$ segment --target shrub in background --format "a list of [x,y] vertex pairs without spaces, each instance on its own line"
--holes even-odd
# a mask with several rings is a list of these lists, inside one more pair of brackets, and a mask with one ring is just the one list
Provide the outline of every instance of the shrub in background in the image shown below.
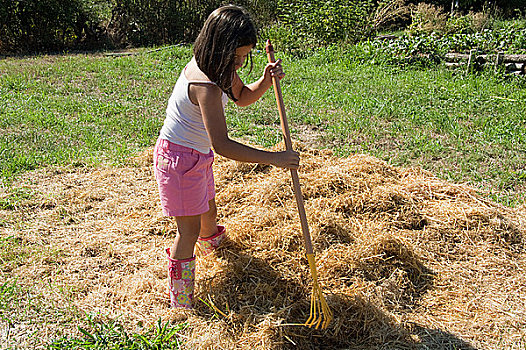
[[[451,13],[457,12],[458,13],[465,13],[469,11],[478,12],[483,11],[486,9],[490,8],[494,10],[497,9],[503,13],[508,18],[513,15],[516,9],[526,9],[526,0],[423,0],[427,3],[440,7],[442,7]],[[416,4],[423,1],[411,1]]]
[[99,25],[100,18],[94,16],[93,8],[97,1],[79,0],[0,0],[0,52],[10,52],[52,50],[60,50],[68,47],[81,46],[94,40],[101,32]]
[[355,43],[370,36],[373,32],[371,13],[374,13],[375,5],[374,0],[335,0],[331,1],[317,0],[310,1],[304,0],[278,0],[277,3],[279,23],[265,30],[264,33],[280,46],[284,50],[296,52],[307,51],[314,48],[335,43]]
[[[13,0],[0,0],[0,53],[32,52],[55,51],[68,49],[163,45],[184,42],[193,42],[206,18],[213,10],[225,2],[220,0]],[[269,0],[241,0],[236,2],[249,10],[260,27],[275,19],[276,9],[275,3]]]
[[278,50],[283,50],[301,56],[308,54],[314,49],[333,48],[337,46],[351,47],[358,42],[372,38],[381,30],[393,26],[409,17],[410,8],[406,0],[383,0],[377,1],[363,0],[345,1],[341,0],[335,1],[304,1],[300,0],[290,1],[280,0],[277,7],[279,20],[263,30],[262,37],[271,38]]
[[[177,1],[161,0],[113,0],[112,16],[108,27],[108,31],[114,42],[120,45],[143,46],[160,45],[178,43],[189,43],[195,40],[203,24],[210,13],[218,7],[224,4],[224,0],[181,0]],[[250,12],[255,22],[260,27],[266,22],[274,19],[276,8],[275,4],[269,0],[246,0],[234,2],[244,7]]]
[[465,14],[457,13],[450,14],[445,12],[443,7],[441,7],[426,3],[421,3],[411,8],[411,16],[412,22],[408,29],[410,33],[414,34],[435,32],[441,34],[463,33],[461,34],[475,33],[481,31],[490,27],[492,23],[492,18],[488,11],[480,12],[474,12],[470,11]]
[[197,35],[204,21],[211,11],[220,5],[221,1],[217,0],[193,0],[177,1],[155,0],[114,0],[111,20],[108,26],[108,31],[113,41],[119,46],[140,46],[159,45],[192,41]]
[[441,33],[445,32],[446,26],[448,19],[448,14],[445,13],[443,7],[425,3],[419,3],[411,9],[411,16],[412,22],[408,28],[409,32],[415,34],[436,32]]
[[[0,0],[0,53],[19,52],[52,51],[73,49],[160,45],[194,41],[205,19],[212,10],[226,2],[221,0]],[[412,35],[428,34],[433,32],[443,35],[454,33],[472,34],[496,25],[494,19],[485,12],[455,13],[455,17],[449,15],[450,0],[428,0],[430,4],[421,3],[417,0],[239,0],[234,2],[245,7],[252,13],[263,38],[271,38],[278,49],[304,54],[315,48],[331,45],[353,44],[371,38],[384,28],[405,24],[404,16],[411,17],[412,22],[408,32]],[[482,7],[481,0],[460,0],[461,8],[467,11],[470,5],[474,8]],[[521,6],[526,0],[509,0],[517,6],[515,16],[523,16]],[[493,10],[498,7],[505,13],[504,0],[496,0]],[[406,6],[406,1],[419,4],[412,7]]]

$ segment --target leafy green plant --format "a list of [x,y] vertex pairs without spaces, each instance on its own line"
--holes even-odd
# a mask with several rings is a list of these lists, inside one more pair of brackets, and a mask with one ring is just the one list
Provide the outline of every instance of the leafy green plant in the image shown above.
[[445,25],[445,31],[449,33],[468,33],[472,31],[473,22],[472,17],[465,15],[467,16],[451,16],[447,18]]
[[471,50],[475,50],[480,53],[495,53],[500,52],[517,54],[526,52],[526,29],[511,26],[506,28],[492,29],[485,29],[479,32],[467,33],[441,34],[437,32],[425,33],[406,32],[394,40],[386,41],[376,39],[362,42],[356,45],[354,51],[361,52],[360,60],[374,60],[396,65],[407,65],[432,66],[444,59],[446,53],[451,52],[467,53]]
[[[409,35],[405,34],[394,40],[386,42],[379,40],[374,40],[361,43],[357,45],[363,52],[371,55],[374,62],[382,62],[387,64],[400,65],[405,65],[432,66],[439,62],[448,50],[447,45],[446,46],[439,35],[435,33],[427,35]],[[367,59],[363,56],[362,60]]]

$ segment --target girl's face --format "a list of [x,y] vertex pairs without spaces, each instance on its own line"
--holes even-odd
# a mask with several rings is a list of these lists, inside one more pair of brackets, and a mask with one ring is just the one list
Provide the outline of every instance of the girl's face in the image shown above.
[[240,69],[243,65],[248,55],[252,49],[252,45],[247,45],[237,48],[235,51],[235,70],[236,70]]

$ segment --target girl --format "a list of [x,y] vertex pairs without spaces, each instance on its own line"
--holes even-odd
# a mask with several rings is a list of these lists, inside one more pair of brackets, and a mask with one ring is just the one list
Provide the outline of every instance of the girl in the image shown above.
[[272,76],[280,79],[284,76],[280,61],[266,66],[260,79],[248,86],[243,83],[236,71],[243,66],[257,40],[256,29],[247,12],[241,7],[230,5],[217,8],[207,19],[194,45],[194,56],[181,73],[168,103],[166,118],[154,151],[154,170],[159,189],[163,215],[176,217],[178,231],[173,246],[167,250],[169,262],[169,293],[172,307],[192,308],[195,271],[194,246],[204,255],[214,250],[225,237],[226,228],[217,225],[216,217],[217,213],[212,165],[214,156],[211,146],[220,155],[239,161],[269,164],[283,168],[298,169],[300,157],[296,151],[267,152],[244,145],[229,138],[224,111],[225,105],[229,98],[239,106],[247,106],[259,99],[272,83]]

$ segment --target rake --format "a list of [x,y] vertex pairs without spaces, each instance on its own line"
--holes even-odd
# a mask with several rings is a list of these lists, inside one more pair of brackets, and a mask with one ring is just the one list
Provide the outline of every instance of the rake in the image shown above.
[[[318,281],[315,258],[304,205],[298,174],[296,170],[291,169],[292,182],[300,218],[307,258],[311,272],[313,283],[313,289],[311,298],[310,315],[304,325],[310,327],[326,329],[333,317],[332,312],[326,301]],[[272,80],[278,108],[283,136],[287,150],[292,150],[292,143],[283,101],[279,78],[273,76]],[[266,48],[269,63],[275,63],[274,50],[270,40],[267,39]]]

